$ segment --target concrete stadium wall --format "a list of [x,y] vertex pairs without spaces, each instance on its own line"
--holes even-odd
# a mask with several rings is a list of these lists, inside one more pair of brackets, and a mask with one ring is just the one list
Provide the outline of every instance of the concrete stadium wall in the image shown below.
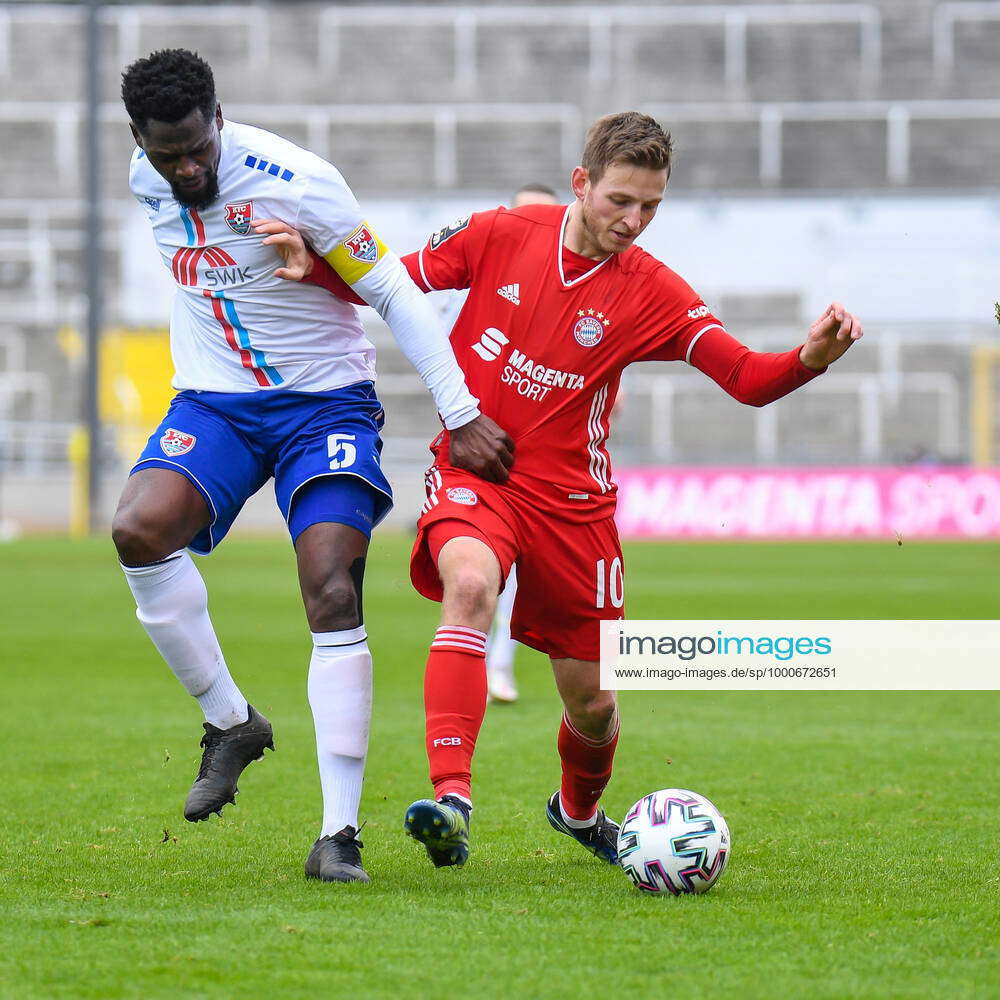
[[[103,13],[101,140],[107,234],[103,256],[108,325],[163,322],[164,306],[150,291],[164,276],[143,277],[126,181],[131,139],[117,93],[121,68],[156,47],[196,47],[213,65],[226,115],[273,129],[337,162],[396,247],[411,249],[444,219],[503,200],[526,179],[564,189],[589,120],[625,106],[649,110],[673,131],[677,152],[671,196],[646,243],[689,278],[748,342],[770,350],[797,336],[822,297],[838,293],[869,316],[869,344],[840,368],[841,387],[787,401],[774,416],[751,416],[681,380],[675,393],[640,381],[621,424],[623,455],[628,461],[814,461],[817,447],[829,461],[903,460],[921,450],[968,459],[969,347],[990,338],[1000,151],[1000,4],[909,0],[850,3],[794,2],[601,3],[395,5],[324,3],[108,5]],[[78,4],[0,4],[0,136],[7,181],[0,205],[0,466],[12,491],[16,478],[65,474],[67,442],[80,410],[83,261],[88,251],[83,194],[83,12]],[[384,327],[372,320],[384,372],[397,377],[401,434],[389,442],[402,466],[417,468],[434,413],[408,386],[405,365]],[[31,510],[30,485],[14,503]],[[108,440],[109,468],[122,461]]]

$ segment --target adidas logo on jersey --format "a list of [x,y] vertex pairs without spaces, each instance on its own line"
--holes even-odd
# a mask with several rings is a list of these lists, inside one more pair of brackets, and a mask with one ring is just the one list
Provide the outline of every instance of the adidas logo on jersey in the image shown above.
[[519,293],[519,283],[515,283],[505,285],[497,289],[497,294],[506,299],[516,306],[520,304]]

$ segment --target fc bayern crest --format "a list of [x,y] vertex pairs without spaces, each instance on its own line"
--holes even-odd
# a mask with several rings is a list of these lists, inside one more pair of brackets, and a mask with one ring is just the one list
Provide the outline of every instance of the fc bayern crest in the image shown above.
[[574,339],[582,346],[589,348],[597,345],[602,340],[606,327],[610,325],[610,320],[601,312],[590,309],[586,311],[578,310],[578,319],[573,330]]
[[474,506],[478,501],[477,493],[465,487],[450,488],[447,492],[447,497],[452,501],[459,504],[469,506]]
[[378,258],[378,246],[373,236],[365,226],[360,226],[344,243],[350,256],[354,259],[365,262],[372,263],[376,262]]
[[253,215],[253,201],[238,203],[226,203],[225,208],[225,220],[230,229],[235,233],[242,236],[247,235],[250,231]]
[[175,457],[185,454],[193,449],[197,440],[195,436],[169,427],[159,441],[161,449],[167,457]]

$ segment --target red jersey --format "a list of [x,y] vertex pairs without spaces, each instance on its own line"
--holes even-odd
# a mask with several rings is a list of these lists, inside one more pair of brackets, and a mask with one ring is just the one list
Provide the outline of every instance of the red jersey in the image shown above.
[[[588,520],[613,514],[616,494],[607,447],[608,417],[624,368],[633,362],[651,360],[684,361],[703,370],[739,400],[760,405],[781,396],[819,374],[800,365],[798,349],[781,354],[759,354],[734,341],[694,290],[661,262],[637,246],[597,262],[563,248],[569,208],[537,205],[477,213],[436,233],[420,252],[403,258],[412,277],[424,290],[471,289],[451,334],[451,343],[472,394],[480,398],[480,409],[508,432],[515,442],[514,464],[505,487],[566,520]],[[448,467],[448,435],[445,430],[431,445],[439,467]],[[346,288],[321,273],[310,279],[344,295]]]

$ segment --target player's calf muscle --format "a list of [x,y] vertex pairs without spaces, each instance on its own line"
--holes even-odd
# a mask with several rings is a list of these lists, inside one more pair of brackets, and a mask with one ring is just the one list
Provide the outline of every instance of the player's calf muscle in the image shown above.
[[553,668],[559,692],[568,716],[574,727],[589,737],[602,738],[614,723],[616,700],[613,692],[600,689],[599,664],[584,661],[559,659],[553,661]]

